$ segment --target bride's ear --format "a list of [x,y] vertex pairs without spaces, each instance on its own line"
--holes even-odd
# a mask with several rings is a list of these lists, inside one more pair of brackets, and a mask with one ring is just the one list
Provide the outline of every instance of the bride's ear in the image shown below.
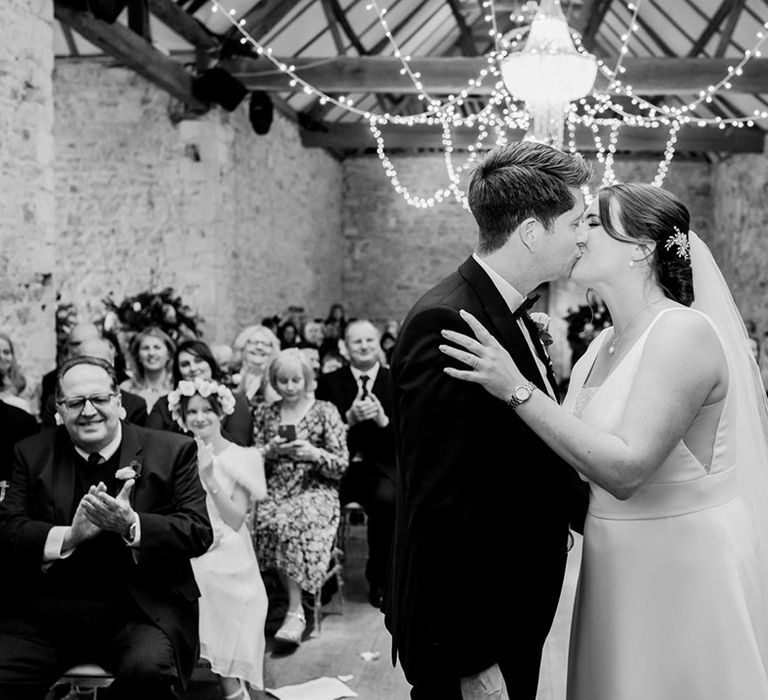
[[633,251],[631,262],[633,263],[646,262],[650,262],[656,247],[656,243],[651,241],[636,245]]

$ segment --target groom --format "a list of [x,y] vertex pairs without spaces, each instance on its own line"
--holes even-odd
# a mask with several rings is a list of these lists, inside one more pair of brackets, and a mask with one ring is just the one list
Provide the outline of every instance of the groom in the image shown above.
[[441,328],[468,332],[458,310],[470,311],[499,339],[532,384],[519,389],[518,401],[524,401],[532,389],[559,399],[550,364],[525,308],[525,295],[544,282],[567,276],[580,256],[584,202],[580,188],[591,174],[581,156],[573,156],[535,142],[519,142],[494,149],[474,170],[467,197],[480,232],[475,253],[414,305],[404,322],[392,357],[393,419],[398,459],[395,539],[391,583],[385,597],[386,624],[393,637],[393,660],[398,657],[416,700],[455,700],[486,697],[503,698],[504,682],[512,699],[535,700],[543,645],[557,606],[565,570],[570,524],[580,530],[586,507],[586,486],[517,416],[513,407],[499,401],[474,384],[452,379],[442,371],[451,360],[440,352]]

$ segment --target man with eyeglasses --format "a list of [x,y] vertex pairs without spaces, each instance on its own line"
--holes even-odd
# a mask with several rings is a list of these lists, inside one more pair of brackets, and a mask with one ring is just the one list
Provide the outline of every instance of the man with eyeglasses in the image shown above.
[[178,698],[188,682],[199,652],[197,601],[199,594],[189,560],[206,552],[213,537],[198,472],[196,444],[186,436],[143,429],[120,420],[120,397],[113,367],[104,360],[88,356],[69,359],[59,371],[56,393],[57,410],[63,425],[18,443],[10,487],[0,510],[0,553],[3,569],[13,581],[12,603],[0,609],[0,697],[4,700],[40,699],[64,670],[77,663],[97,663],[116,676],[109,695],[113,700]]

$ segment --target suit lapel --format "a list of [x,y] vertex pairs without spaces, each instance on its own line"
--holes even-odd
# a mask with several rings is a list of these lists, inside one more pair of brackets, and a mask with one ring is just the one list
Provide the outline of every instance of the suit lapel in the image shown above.
[[[142,466],[143,456],[143,445],[140,439],[138,430],[132,425],[128,423],[122,422],[122,438],[120,448],[120,462],[118,468],[136,463]],[[141,482],[140,476],[141,471],[141,467],[134,466],[134,470],[139,474],[137,477],[129,499],[132,507],[135,506],[136,493]]]
[[490,278],[472,256],[459,267],[459,272],[476,293],[493,327],[488,329],[501,343],[510,354],[524,376],[546,392],[543,378],[521,329],[512,314],[507,304]]
[[535,349],[541,361],[546,369],[547,379],[551,386],[555,397],[559,403],[560,397],[557,382],[551,360],[544,347],[539,336],[539,331],[537,326],[526,310],[522,317],[523,321],[528,331]]

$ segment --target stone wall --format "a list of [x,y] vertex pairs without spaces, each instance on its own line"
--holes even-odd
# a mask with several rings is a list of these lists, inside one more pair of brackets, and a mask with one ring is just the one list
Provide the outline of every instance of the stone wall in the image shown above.
[[[365,156],[347,159],[344,164],[344,234],[346,242],[344,277],[344,297],[353,315],[365,315],[381,320],[388,318],[401,319],[420,295],[447,274],[451,272],[472,252],[476,239],[476,226],[471,214],[454,201],[436,205],[430,209],[419,209],[409,206],[390,184],[376,156]],[[713,214],[710,168],[707,164],[673,161],[664,186],[680,197],[691,209],[694,225],[705,239],[709,236]],[[552,348],[553,359],[562,377],[569,373],[570,353],[565,338],[566,325],[562,320],[571,306],[585,303],[584,291],[567,282],[552,285],[546,298],[547,311],[552,315],[552,330],[557,342]],[[427,183],[433,188],[447,184],[444,159],[437,155],[392,158],[401,182],[419,195],[431,194]],[[653,160],[618,161],[615,168],[618,180],[650,182],[655,175],[658,162]],[[602,170],[596,166],[594,182],[599,182]]]
[[52,282],[54,222],[53,147],[52,136],[53,112],[51,73],[53,64],[52,4],[49,0],[4,0],[2,11],[3,40],[0,44],[0,217],[0,329],[12,336],[18,361],[31,389],[54,360],[54,295]]
[[218,107],[197,120],[173,123],[169,116],[172,98],[129,70],[101,64],[58,62],[54,78],[56,121],[57,270],[54,282],[63,302],[75,302],[90,316],[102,312],[101,299],[110,294],[119,302],[125,295],[172,285],[205,320],[205,340],[229,343],[241,327],[283,310],[290,303],[304,304],[310,314],[324,314],[331,303],[341,298],[341,165],[324,151],[302,148],[295,126],[277,114],[268,135],[255,135],[247,119],[247,102],[230,114]]
[[711,249],[729,283],[735,300],[744,318],[755,320],[759,335],[768,332],[768,154],[760,155],[735,155],[714,166],[714,223],[710,239]]

